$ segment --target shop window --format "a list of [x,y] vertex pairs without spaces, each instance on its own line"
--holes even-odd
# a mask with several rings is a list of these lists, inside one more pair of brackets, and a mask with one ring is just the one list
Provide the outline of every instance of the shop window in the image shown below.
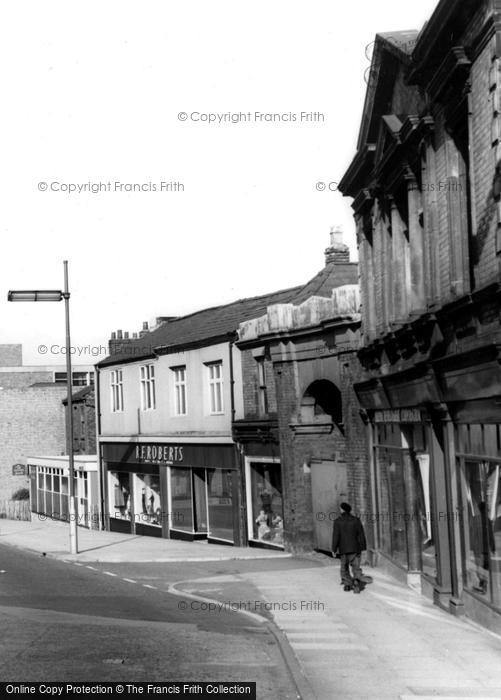
[[[436,577],[436,556],[433,529],[433,513],[430,459],[427,449],[425,430],[423,424],[376,423],[375,438],[375,450],[378,475],[378,506],[376,517],[378,523],[382,551],[404,567],[408,566],[407,548],[408,524],[417,520],[419,541],[414,543],[421,549],[421,570],[432,578]],[[412,508],[407,507],[407,489],[411,489],[413,503]],[[405,484],[404,465],[407,465],[407,473],[412,483]],[[415,527],[411,532],[416,533]]]
[[67,494],[63,489],[64,478],[62,469],[49,468],[45,467],[37,467],[37,482],[38,486],[37,501],[37,506],[38,512],[43,513],[52,518],[61,519],[65,519],[68,513]]
[[108,474],[109,479],[110,517],[118,519],[131,520],[131,498],[129,473],[116,472],[110,471]]
[[162,523],[161,498],[160,495],[160,480],[158,475],[134,474],[133,479],[134,507],[134,518],[136,522],[160,527]]
[[233,508],[232,479],[233,471],[226,469],[212,469],[207,470],[208,502],[209,537],[233,542],[234,538],[233,529]]
[[463,541],[465,587],[501,608],[501,466],[499,462],[473,459],[464,459],[464,470],[463,513],[464,518]]
[[207,364],[209,391],[209,406],[211,414],[222,414],[224,409],[223,398],[223,385],[222,362],[220,361],[213,363]]
[[172,528],[178,530],[189,532],[193,532],[192,482],[191,470],[171,467],[170,472],[171,510],[173,514]]
[[112,412],[121,412],[124,410],[123,393],[123,374],[122,370],[113,370],[110,375],[111,397],[111,404]]
[[187,394],[186,379],[186,367],[183,366],[171,368],[174,375],[174,411],[176,416],[183,416],[187,414],[187,399],[186,392]]
[[156,405],[155,380],[155,369],[153,364],[149,364],[140,367],[141,404],[141,408],[143,411],[155,409]]
[[380,480],[380,499],[377,517],[380,523],[381,543],[383,551],[407,568],[406,514],[403,471],[402,450],[379,447],[377,451]]
[[423,572],[434,578],[436,577],[436,555],[432,525],[431,497],[430,478],[430,459],[429,454],[422,452],[416,453],[418,494],[417,516],[419,520],[420,527],[422,562],[422,568]]
[[248,476],[249,482],[248,487],[250,494],[250,512],[252,539],[259,542],[283,546],[283,510],[282,489],[281,468],[279,463],[268,463],[250,462]]

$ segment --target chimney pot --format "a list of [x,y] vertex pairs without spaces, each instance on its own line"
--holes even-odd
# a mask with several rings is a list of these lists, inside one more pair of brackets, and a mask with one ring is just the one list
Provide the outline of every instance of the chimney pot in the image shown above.
[[116,339],[116,333],[114,330],[111,334],[111,339],[114,340]]
[[117,331],[117,339],[122,339],[123,335],[122,330],[120,329],[118,330]]
[[124,339],[129,339],[129,333],[130,332],[126,331],[124,333]]
[[133,339],[137,339],[138,338],[138,334],[137,332],[133,332],[133,336],[132,334]]
[[343,229],[339,226],[332,226],[330,232],[330,246],[338,245],[343,243]]
[[148,330],[148,321],[144,321],[146,322],[143,322],[143,330],[146,331]]

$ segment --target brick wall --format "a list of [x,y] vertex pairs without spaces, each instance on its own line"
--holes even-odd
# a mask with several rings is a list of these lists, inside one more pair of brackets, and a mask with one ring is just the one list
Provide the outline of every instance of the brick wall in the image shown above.
[[4,389],[12,389],[26,387],[36,383],[52,383],[54,379],[53,371],[30,371],[28,372],[0,372],[0,386]]
[[[356,513],[364,513],[370,510],[366,439],[366,429],[360,417],[358,403],[352,387],[360,371],[358,361],[354,351],[335,358],[314,357],[298,362],[294,360],[274,363],[275,381],[278,411],[279,433],[284,495],[284,536],[286,549],[297,552],[313,550],[314,542],[316,508],[312,500],[311,472],[302,467],[314,460],[323,460],[346,463],[348,483],[348,499]],[[344,434],[336,425],[330,434],[320,433],[306,434],[294,433],[290,423],[301,422],[301,401],[308,384],[317,379],[328,379],[341,390],[344,427]]]
[[495,151],[492,145],[491,129],[493,118],[493,95],[489,88],[489,77],[492,60],[495,51],[493,39],[478,56],[471,69],[472,131],[474,138],[471,147],[473,166],[474,186],[472,194],[474,206],[475,222],[472,256],[473,257],[476,286],[480,287],[498,279],[498,263],[496,253],[497,212],[492,190],[496,164]]
[[65,438],[64,415],[62,401],[66,392],[65,387],[52,386],[0,390],[0,424],[3,428],[0,443],[0,500],[9,499],[14,491],[28,485],[28,479],[24,477],[12,477],[12,466],[17,463],[24,463],[26,458],[31,455],[59,455],[65,453]]
[[[427,299],[429,303],[446,304],[468,292],[470,288],[479,289],[499,280],[501,239],[497,241],[501,211],[492,191],[497,164],[501,170],[501,138],[498,147],[494,141],[493,120],[501,120],[501,116],[494,117],[495,106],[501,103],[501,31],[476,48],[492,7],[486,0],[478,3],[461,37],[455,29],[454,46],[463,46],[472,63],[468,83],[471,89],[468,108],[464,107],[464,127],[468,126],[467,121],[469,112],[469,168],[471,204],[471,237],[468,241],[466,218],[459,226],[460,216],[457,210],[459,205],[466,211],[466,180],[462,186],[461,194],[451,194],[444,185],[458,177],[458,160],[462,162],[460,145],[461,116],[456,125],[451,126],[461,111],[447,115],[452,100],[459,100],[464,91],[462,83],[451,97],[446,91],[436,102],[421,87],[404,84],[402,68],[386,91],[391,93],[389,112],[398,115],[418,115],[428,111],[434,119],[433,131],[414,143],[415,153],[405,153],[406,162],[419,163],[421,145],[427,144],[426,184],[435,189],[422,191],[427,251],[421,262],[426,268]],[[380,203],[375,199],[372,214],[373,266],[371,281],[375,298],[373,318],[368,324],[368,309],[367,296],[370,289],[366,256],[361,254],[361,288],[364,327],[376,327],[379,337],[389,332],[385,320],[385,280],[390,279],[395,266],[404,265],[403,260],[393,260],[385,241],[389,238],[387,223],[382,219]],[[434,76],[434,69],[442,63],[447,45],[439,43],[433,50],[429,80]],[[366,181],[360,177],[357,187],[370,187],[374,185],[372,168],[368,168]],[[359,216],[357,224],[360,249],[364,236]],[[497,87],[493,87],[492,68],[497,65]],[[385,183],[379,183],[381,197],[385,196]],[[448,41],[449,27],[443,27],[444,40]],[[364,343],[371,342],[365,332]],[[426,98],[426,105],[419,103],[422,98]],[[431,275],[438,279],[433,282]]]
[[[259,410],[259,385],[258,364],[251,350],[243,350],[241,354],[243,385],[244,415],[246,419],[252,419],[266,416],[261,416]],[[277,405],[275,391],[275,381],[273,369],[273,365],[270,359],[265,358],[264,362],[265,368],[265,377],[267,390],[268,414],[275,414],[277,410]]]

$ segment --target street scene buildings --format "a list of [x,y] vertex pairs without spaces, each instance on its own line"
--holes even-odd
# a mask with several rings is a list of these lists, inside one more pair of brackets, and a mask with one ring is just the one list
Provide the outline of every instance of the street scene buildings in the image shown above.
[[[349,263],[348,247],[341,242],[341,232],[333,232],[323,269],[305,285],[209,309],[184,317],[161,320],[156,330],[141,333],[141,337],[111,338],[111,355],[96,366],[99,397],[99,440],[102,463],[104,524],[112,531],[242,545],[312,550],[316,545],[330,552],[329,521],[314,520],[317,512],[333,513],[343,498],[363,499],[364,455],[360,417],[352,415],[349,378],[358,344],[359,306],[356,263]],[[357,466],[351,470],[351,444],[358,446]],[[299,386],[293,378],[299,367],[302,375]],[[358,443],[346,438],[358,429]]]
[[[499,158],[499,40],[493,9],[484,3],[465,3],[455,12],[451,3],[443,3],[419,35],[407,32],[377,35],[356,155],[339,186],[353,201],[360,257],[360,279],[362,290],[362,342],[359,355],[365,378],[354,387],[369,424],[370,466],[374,495],[373,541],[381,561],[389,562],[454,614],[466,613],[499,631],[501,595],[501,528],[499,366],[499,195],[497,186]],[[454,46],[443,39],[454,34]]]
[[[4,604],[19,594],[20,607],[30,609],[27,585],[33,552],[46,556],[35,617],[25,613],[35,636],[46,623],[49,650],[59,622],[68,645],[88,613],[82,669],[60,663],[60,678],[131,679],[213,678],[214,667],[222,679],[257,682],[258,698],[321,698],[501,697],[501,78],[501,3],[496,0],[440,0],[423,29],[377,33],[372,44],[358,138],[335,189],[351,205],[358,257],[355,261],[342,226],[333,226],[318,252],[320,272],[295,285],[206,307],[201,293],[197,311],[183,314],[177,298],[162,300],[164,314],[138,332],[112,331],[105,356],[93,365],[74,365],[71,383],[61,366],[23,366],[20,345],[0,345],[0,538],[20,551],[17,578],[6,583]],[[351,512],[367,546],[332,551],[333,523]],[[6,646],[3,673],[19,651],[24,673],[32,673],[20,638]],[[63,533],[74,516],[78,521],[79,550],[64,554]],[[41,680],[48,657],[44,648],[33,667],[33,680]],[[57,591],[57,621],[44,617],[52,590]],[[103,630],[103,651],[96,650],[94,626]],[[16,569],[15,555],[5,547],[6,568]],[[63,589],[66,574],[82,600]],[[233,125],[247,120],[246,113],[226,115]],[[14,629],[14,618],[0,606],[6,625]],[[320,112],[304,112],[304,121],[319,121]],[[359,559],[343,575],[346,555]],[[115,323],[112,308],[99,311]],[[69,506],[73,487],[77,511]]]

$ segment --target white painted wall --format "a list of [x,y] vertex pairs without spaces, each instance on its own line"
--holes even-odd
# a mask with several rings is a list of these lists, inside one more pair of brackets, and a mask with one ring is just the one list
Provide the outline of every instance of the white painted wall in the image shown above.
[[[103,368],[100,374],[101,436],[151,435],[231,435],[231,405],[229,343],[222,343],[206,347],[161,356],[152,362],[155,366],[156,409],[150,410],[141,410],[140,377],[140,366],[147,363],[141,361]],[[206,363],[223,361],[223,381],[224,413],[217,415],[210,415],[208,370]],[[175,416],[174,367],[186,365],[187,399],[187,416]],[[235,419],[243,418],[243,396],[241,358],[240,350],[233,348]],[[122,368],[123,380],[124,410],[120,412],[111,412],[111,371]]]

